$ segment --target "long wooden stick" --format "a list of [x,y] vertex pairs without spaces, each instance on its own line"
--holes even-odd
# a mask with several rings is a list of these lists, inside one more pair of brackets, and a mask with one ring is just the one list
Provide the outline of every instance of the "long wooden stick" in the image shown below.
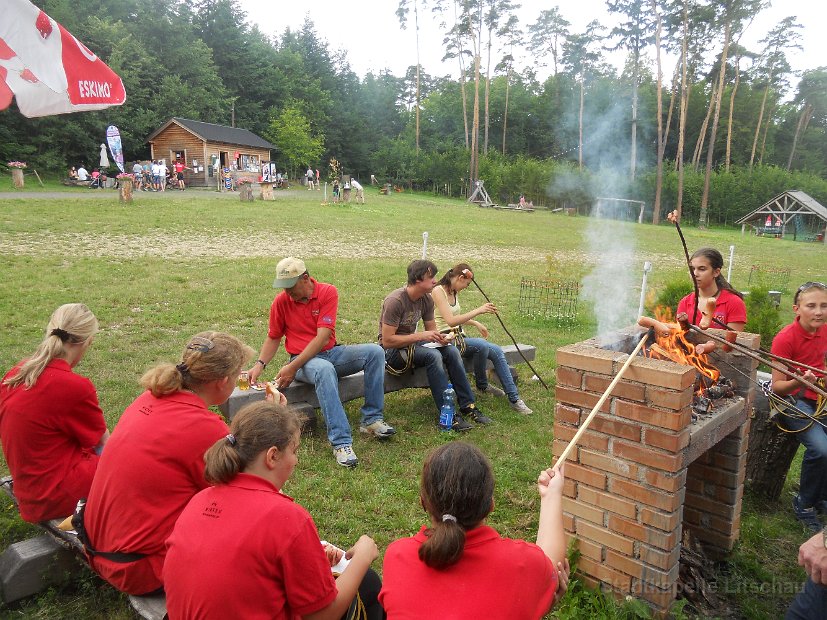
[[796,374],[788,368],[783,367],[763,358],[747,347],[734,343],[730,343],[723,338],[703,330],[696,326],[689,324],[689,329],[715,341],[727,344],[746,356],[765,364],[771,368],[784,374],[785,376],[799,380],[802,384],[814,392],[826,398],[827,398],[827,393],[818,386]]
[[620,380],[631,363],[643,346],[647,338],[645,333],[638,344],[607,388],[592,410],[578,430],[555,464],[555,466],[561,465],[566,459],[571,450],[575,447],[581,436],[585,431],[616,385]]

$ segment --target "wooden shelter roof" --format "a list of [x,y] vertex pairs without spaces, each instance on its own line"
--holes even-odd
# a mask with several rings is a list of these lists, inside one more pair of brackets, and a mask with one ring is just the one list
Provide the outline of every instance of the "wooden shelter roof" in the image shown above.
[[[790,190],[780,194],[760,207],[752,211],[735,222],[737,224],[744,224],[760,216],[770,216],[814,215],[827,224],[827,208],[803,191],[797,190]],[[785,223],[788,219],[782,217]]]
[[246,129],[237,128],[176,117],[173,117],[149,136],[146,141],[151,141],[164,130],[172,124],[177,124],[202,140],[212,142],[217,142],[273,150],[277,150],[277,147],[259,136]]

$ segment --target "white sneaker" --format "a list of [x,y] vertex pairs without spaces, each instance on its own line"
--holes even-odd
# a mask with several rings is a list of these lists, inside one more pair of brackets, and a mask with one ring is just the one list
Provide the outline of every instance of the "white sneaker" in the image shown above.
[[484,393],[499,397],[505,396],[505,392],[501,389],[495,386],[488,384],[485,389],[480,391]]
[[334,449],[333,451],[337,464],[342,466],[351,468],[356,466],[358,463],[358,459],[351,445],[344,445]]
[[517,401],[510,403],[511,408],[516,411],[525,415],[532,414],[533,410],[528,407],[522,399],[518,399]]
[[368,425],[360,425],[360,432],[373,436],[379,439],[384,439],[393,436],[396,432],[394,428],[386,423],[382,418]]

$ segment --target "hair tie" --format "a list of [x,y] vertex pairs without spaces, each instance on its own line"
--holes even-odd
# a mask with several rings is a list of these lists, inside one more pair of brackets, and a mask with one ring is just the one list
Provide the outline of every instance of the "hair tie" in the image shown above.
[[442,521],[444,522],[448,521],[452,521],[457,524],[457,519],[454,515],[448,514],[447,513],[442,515]]
[[50,335],[57,336],[61,341],[65,343],[70,339],[71,335],[66,331],[62,329],[58,328],[51,329]]
[[189,368],[185,362],[182,362],[178,364],[177,363],[176,368],[182,376],[183,375],[187,374],[189,372]]
[[226,435],[226,439],[229,444],[234,447],[237,443],[237,441],[235,437],[232,433],[230,433]]

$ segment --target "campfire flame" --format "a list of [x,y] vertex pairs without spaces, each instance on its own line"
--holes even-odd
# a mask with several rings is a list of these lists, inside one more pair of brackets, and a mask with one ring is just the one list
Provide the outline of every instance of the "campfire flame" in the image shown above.
[[694,345],[687,340],[684,333],[675,321],[671,308],[658,306],[655,310],[655,319],[667,324],[672,328],[669,336],[656,335],[656,344],[644,348],[644,355],[651,358],[662,359],[667,359],[680,364],[692,366],[696,368],[706,380],[702,380],[701,384],[717,381],[720,376],[718,369],[710,363],[706,354],[696,354]]

